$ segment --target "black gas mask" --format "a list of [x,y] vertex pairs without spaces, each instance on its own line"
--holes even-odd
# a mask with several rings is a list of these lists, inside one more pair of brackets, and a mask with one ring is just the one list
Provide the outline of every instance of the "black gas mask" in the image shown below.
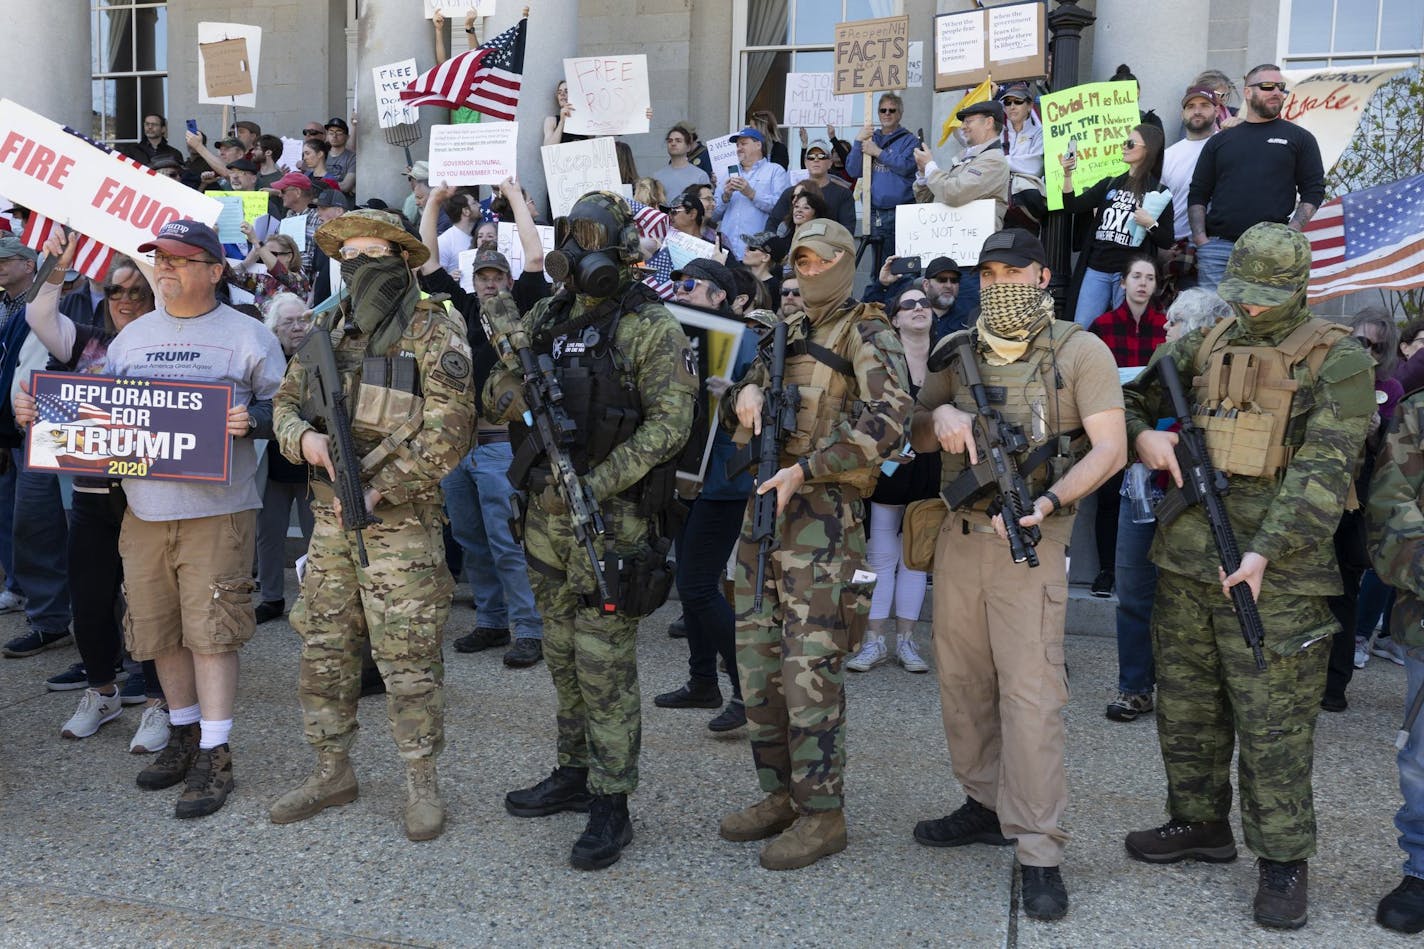
[[608,298],[616,292],[620,283],[624,232],[629,225],[614,210],[613,202],[596,192],[580,199],[566,216],[555,220],[555,249],[545,255],[545,271],[554,281],[565,283],[577,292],[596,298]]

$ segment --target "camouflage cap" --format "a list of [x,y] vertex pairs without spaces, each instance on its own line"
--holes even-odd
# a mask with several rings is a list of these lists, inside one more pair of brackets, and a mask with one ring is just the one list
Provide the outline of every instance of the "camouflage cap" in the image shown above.
[[796,231],[787,258],[794,261],[797,251],[803,247],[813,250],[824,260],[832,260],[838,250],[853,254],[855,249],[854,240],[849,231],[842,225],[835,221],[822,218],[815,218],[800,225]]
[[[583,248],[587,250],[614,249],[623,251],[625,262],[638,261],[642,256],[639,231],[636,226],[630,206],[622,196],[611,191],[601,190],[586,193],[577,200],[571,208],[567,217],[572,220],[583,219],[592,220],[613,228],[614,232],[608,236],[609,244],[604,248]],[[604,215],[611,216],[611,221],[600,220]]]
[[315,240],[323,252],[333,259],[338,259],[343,242],[353,237],[372,237],[388,241],[409,254],[408,262],[411,268],[418,268],[430,259],[430,253],[423,243],[402,226],[400,218],[391,212],[363,208],[349,212],[322,225],[315,232]]
[[1225,275],[1217,289],[1218,295],[1228,303],[1273,307],[1286,303],[1305,288],[1309,280],[1311,257],[1309,239],[1302,233],[1280,223],[1259,223],[1246,230],[1235,243],[1225,270]]

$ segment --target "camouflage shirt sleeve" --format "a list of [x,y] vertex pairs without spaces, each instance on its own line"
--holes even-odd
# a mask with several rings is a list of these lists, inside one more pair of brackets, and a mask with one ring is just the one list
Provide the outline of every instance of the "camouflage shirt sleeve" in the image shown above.
[[614,448],[605,459],[588,473],[587,485],[600,502],[628,490],[656,466],[674,457],[685,443],[692,426],[698,383],[692,347],[672,313],[660,304],[650,304],[624,316],[618,325],[617,342],[631,360],[634,382],[643,399],[643,418],[631,437]]
[[1377,459],[1367,507],[1371,558],[1377,574],[1387,584],[1424,597],[1424,509],[1420,502],[1420,491],[1424,484],[1424,393],[1419,393],[1396,406],[1393,426]]
[[1189,386],[1195,371],[1192,364],[1204,338],[1204,332],[1197,330],[1177,340],[1157,347],[1146,368],[1136,378],[1122,385],[1124,399],[1129,455],[1134,457],[1136,437],[1143,432],[1155,430],[1158,419],[1174,416],[1169,397],[1157,374],[1149,371],[1161,358],[1172,358],[1184,383]]
[[[308,431],[315,430],[315,426],[301,416],[305,390],[307,370],[297,358],[293,357],[288,360],[286,371],[273,400],[273,429],[277,445],[284,457],[295,464],[304,465],[306,461],[301,452],[301,437]],[[313,332],[323,331],[318,327],[314,327]]]
[[840,421],[827,441],[806,457],[812,478],[875,465],[900,447],[904,441],[913,404],[910,393],[909,374],[902,345],[894,331],[881,317],[861,319],[857,325],[861,342],[853,359],[858,399],[865,405],[858,417]]

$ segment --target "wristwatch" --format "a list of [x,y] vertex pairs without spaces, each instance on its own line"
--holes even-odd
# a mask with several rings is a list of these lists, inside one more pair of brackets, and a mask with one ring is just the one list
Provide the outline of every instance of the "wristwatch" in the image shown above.
[[472,35],[476,35],[476,30],[472,28],[466,28],[465,31],[468,34]]

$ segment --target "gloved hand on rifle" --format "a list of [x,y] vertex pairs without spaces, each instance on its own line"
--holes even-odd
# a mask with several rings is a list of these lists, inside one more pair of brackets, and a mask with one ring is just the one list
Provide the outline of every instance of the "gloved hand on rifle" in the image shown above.
[[563,497],[555,483],[550,478],[538,497],[538,505],[545,513],[556,516],[560,516],[568,513],[569,509]]
[[481,321],[487,337],[503,364],[513,371],[519,371],[519,363],[516,357],[517,350],[529,347],[529,339],[514,299],[508,292],[504,291],[481,302]]

